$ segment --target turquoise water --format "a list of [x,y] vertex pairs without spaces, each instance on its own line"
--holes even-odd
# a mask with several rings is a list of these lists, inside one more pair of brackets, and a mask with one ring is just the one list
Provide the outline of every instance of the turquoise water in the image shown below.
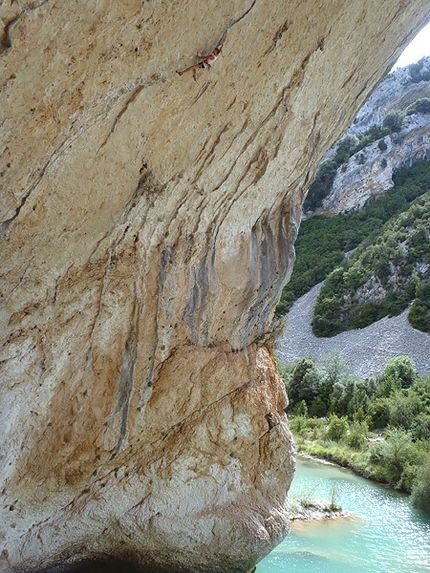
[[308,460],[297,459],[297,471],[288,497],[293,498],[324,499],[331,500],[333,494],[336,503],[354,514],[354,518],[342,518],[321,522],[293,522],[291,534],[258,565],[256,573],[430,573],[430,514],[416,510],[412,507],[408,498],[351,473],[345,469]]

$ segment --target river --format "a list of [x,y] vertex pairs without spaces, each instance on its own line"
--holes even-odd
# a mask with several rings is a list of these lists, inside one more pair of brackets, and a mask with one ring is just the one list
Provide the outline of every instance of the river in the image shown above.
[[291,534],[258,565],[256,573],[430,573],[430,514],[414,509],[407,497],[356,475],[348,470],[336,466],[298,458],[295,477],[289,494],[289,498],[332,499],[344,509],[354,514],[354,518],[341,518],[318,522],[293,522]]

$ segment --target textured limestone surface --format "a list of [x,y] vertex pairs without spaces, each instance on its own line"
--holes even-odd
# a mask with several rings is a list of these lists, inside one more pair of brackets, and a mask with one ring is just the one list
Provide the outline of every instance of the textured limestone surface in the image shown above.
[[[273,309],[291,270],[303,196],[323,154],[337,139],[413,33],[430,15],[428,0],[308,0],[143,1],[5,0],[0,7],[0,44],[1,323],[0,571],[31,572],[109,556],[129,561],[144,569],[245,572],[283,538],[289,529],[285,499],[293,471],[293,448],[283,409],[287,401],[277,373],[269,332]],[[195,82],[191,73],[177,74],[222,43],[223,51],[210,72],[199,68]]]

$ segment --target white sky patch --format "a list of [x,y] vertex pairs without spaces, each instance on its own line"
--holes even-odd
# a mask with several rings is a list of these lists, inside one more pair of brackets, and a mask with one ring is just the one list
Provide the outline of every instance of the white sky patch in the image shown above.
[[399,67],[403,67],[410,64],[418,61],[425,56],[430,56],[430,23],[423,28],[406,48],[394,66],[393,70]]

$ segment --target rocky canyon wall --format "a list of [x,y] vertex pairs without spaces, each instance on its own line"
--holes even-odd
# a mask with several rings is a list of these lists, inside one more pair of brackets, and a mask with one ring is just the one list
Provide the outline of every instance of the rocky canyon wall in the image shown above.
[[396,171],[403,167],[410,166],[417,161],[429,160],[430,156],[430,114],[425,114],[406,119],[407,126],[394,138],[390,136],[385,137],[386,149],[381,150],[377,141],[352,156],[343,169],[339,168],[336,174],[331,191],[323,200],[321,208],[316,208],[312,215],[334,216],[340,213],[345,213],[361,208],[372,200],[383,194],[394,185],[393,176]]
[[[244,1],[138,0],[79,2],[72,0],[8,0],[1,3],[0,164],[1,204],[1,462],[0,572],[62,571],[75,562],[110,557],[128,560],[144,570],[246,572],[289,531],[284,501],[293,473],[293,448],[285,417],[286,397],[279,380],[270,339],[272,312],[292,268],[302,200],[324,151],[337,139],[418,26],[430,17],[427,0]],[[177,74],[222,43],[223,51],[211,70]]]

